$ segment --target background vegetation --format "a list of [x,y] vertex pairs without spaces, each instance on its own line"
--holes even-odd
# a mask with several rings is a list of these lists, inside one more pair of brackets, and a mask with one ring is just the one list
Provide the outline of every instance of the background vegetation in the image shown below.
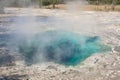
[[65,0],[38,0],[40,8],[42,6],[54,5],[53,6],[54,9],[56,4],[60,4],[64,3]]
[[[88,1],[88,3],[93,5],[106,5],[107,4],[107,5],[119,5],[120,4],[120,0],[85,0]],[[38,0],[40,8],[41,6],[48,6],[48,5],[53,5],[53,8],[55,8],[55,6],[56,4],[62,4],[65,3],[66,1],[74,1],[74,0]],[[35,0],[34,0],[35,1]],[[82,1],[82,0],[81,0]],[[84,1],[84,0],[83,1]]]
[[91,4],[116,4],[116,5],[120,4],[120,0],[86,0]]
[[[48,8],[46,7],[50,6],[50,8],[56,8],[56,5],[59,4],[64,4],[68,1],[70,2],[71,1],[75,1],[75,0],[0,0],[0,13],[3,13],[4,12],[3,8],[7,6],[8,7],[24,7],[28,6],[32,4],[34,5],[35,4],[39,4],[37,6],[41,8],[41,7],[45,8],[43,7]],[[96,7],[95,8],[95,10],[108,10],[106,11],[113,10],[120,11],[120,0],[86,0],[91,6],[87,5],[88,6],[87,9],[89,9],[89,7],[92,8]],[[81,1],[86,1],[84,0],[80,0]],[[65,6],[63,5],[62,5],[63,8]],[[31,1],[32,3],[29,2]],[[79,0],[77,0],[78,2]],[[97,8],[96,6],[97,4]],[[61,9],[61,5],[60,7]]]

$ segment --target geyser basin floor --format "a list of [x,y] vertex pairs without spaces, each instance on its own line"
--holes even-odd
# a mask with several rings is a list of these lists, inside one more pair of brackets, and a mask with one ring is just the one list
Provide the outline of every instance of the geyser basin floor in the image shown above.
[[30,38],[23,38],[19,39],[19,43],[18,46],[19,52],[24,56],[26,64],[32,64],[46,61],[50,61],[55,62],[61,64],[68,65],[73,65],[73,66],[78,64],[82,61],[84,60],[91,55],[95,53],[97,53],[109,51],[111,50],[111,48],[107,46],[102,44],[97,36],[93,37],[86,36],[82,35],[82,36],[78,34],[72,32],[60,31],[45,31],[47,32],[42,32],[38,34],[34,35],[34,37]]
[[[72,67],[66,67],[63,65],[55,64],[50,62],[46,63],[44,63],[41,65],[23,66],[24,65],[16,66],[4,67],[0,67],[0,75],[1,77],[10,76],[16,76],[17,73],[20,79],[21,80],[21,75],[23,80],[26,79],[26,76],[24,76],[22,75],[27,75],[27,78],[27,79],[34,80],[46,80],[50,79],[55,80],[63,79],[74,80],[95,80],[99,79],[106,80],[119,80],[120,78],[120,54],[119,56],[120,51],[110,51],[112,52],[106,52],[109,54],[99,54],[93,55],[86,59],[80,66]],[[119,38],[120,32],[120,12],[100,12],[96,11],[98,12],[85,12],[79,15],[84,17],[83,14],[85,15],[88,14],[93,17],[95,17],[97,18],[93,21],[98,20],[99,20],[100,24],[97,26],[97,30],[95,34],[95,35],[99,35],[101,39],[105,44],[109,44],[112,48],[112,50],[113,50],[118,46],[119,48],[120,44],[120,36]],[[64,12],[59,12],[54,10],[54,13],[50,12],[52,11],[50,8],[50,10],[43,11],[45,10],[39,10],[41,11],[37,14],[46,13],[46,15],[48,15],[52,14],[57,15],[57,14],[62,17],[68,17],[73,20],[74,15],[70,16]],[[16,60],[15,63],[20,64],[18,60]],[[81,29],[78,30],[78,27],[77,29],[80,33],[81,31]],[[77,26],[72,26],[76,29]],[[101,28],[102,28],[102,30],[98,29]],[[15,39],[12,41],[15,42]],[[59,25],[62,27],[65,27],[63,26]],[[94,33],[93,29],[92,32]],[[18,11],[20,11],[19,8]],[[92,19],[88,20],[91,21],[91,20]],[[19,25],[15,26],[18,27],[18,26]],[[120,48],[117,49],[120,50]],[[13,8],[12,10],[14,11]],[[11,47],[14,45],[10,46]],[[23,25],[22,23],[21,25]],[[16,51],[15,53],[17,53]],[[4,74],[5,76],[3,76]]]

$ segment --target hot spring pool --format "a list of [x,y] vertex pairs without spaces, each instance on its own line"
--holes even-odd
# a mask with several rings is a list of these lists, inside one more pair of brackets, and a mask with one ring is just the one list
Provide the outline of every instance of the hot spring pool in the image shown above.
[[[0,36],[0,46],[5,46],[10,44],[10,47],[12,43],[13,48],[10,48],[11,49],[17,48],[18,53],[20,53],[23,57],[27,65],[30,65],[42,62],[53,62],[69,66],[74,66],[81,63],[84,60],[93,54],[97,53],[101,53],[106,52],[111,50],[112,49],[108,46],[103,44],[98,36],[91,37],[91,36],[80,35],[76,33],[67,31],[62,31],[58,30],[59,28],[56,30],[51,30],[38,33],[37,33],[33,33],[35,28],[35,32],[36,32],[36,29],[44,29],[46,26],[51,28],[50,25],[54,25],[51,27],[58,27],[58,25],[63,25],[71,27],[71,25],[74,26],[76,26],[71,23],[73,21],[65,20],[63,19],[65,18],[54,17],[56,16],[46,17],[42,17],[18,16],[20,17],[16,17],[10,18],[10,21],[14,23],[13,24],[11,27],[13,26],[15,28],[15,32],[11,33],[9,38],[7,35],[4,35]],[[32,32],[32,37],[31,35]],[[56,22],[56,26],[55,24]],[[82,25],[84,25],[83,23]],[[68,23],[70,24],[67,24]],[[35,25],[36,24],[38,25]]]
[[19,53],[21,53],[24,57],[26,64],[30,65],[33,64],[41,62],[41,61],[46,62],[53,62],[69,66],[74,66],[81,63],[84,60],[90,56],[95,53],[100,53],[110,51],[111,49],[110,47],[103,44],[102,43],[97,35],[93,37],[80,35],[76,33],[64,31],[46,31],[35,35],[31,38],[20,38],[17,46],[18,46]]

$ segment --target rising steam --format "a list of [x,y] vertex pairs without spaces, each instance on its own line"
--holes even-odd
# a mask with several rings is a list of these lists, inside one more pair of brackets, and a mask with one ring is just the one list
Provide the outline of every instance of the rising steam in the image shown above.
[[[99,38],[97,36],[95,37],[80,36],[80,35],[70,32],[62,31],[56,30],[58,31],[48,31],[42,32],[33,36],[34,37],[28,39],[24,38],[18,39],[20,40],[17,46],[18,47],[18,51],[24,56],[26,64],[33,64],[43,62],[50,62],[50,61],[66,65],[76,65],[78,64],[85,59],[94,53],[99,52],[105,52],[110,50],[110,48],[100,43]],[[30,41],[28,40],[30,39]]]
[[[70,13],[70,12],[59,10],[50,10],[52,11],[46,10],[45,13],[52,15],[46,16],[37,16],[33,14],[42,14],[43,9],[39,9],[42,10],[39,12],[38,10],[38,12],[29,7],[23,12],[20,12],[17,17],[14,17],[14,24],[10,26],[14,27],[14,33],[13,37],[10,42],[9,46],[10,46],[12,51],[15,51],[23,56],[26,64],[31,64],[43,62],[50,61],[66,65],[74,65],[78,64],[85,59],[94,53],[108,51],[111,49],[101,43],[98,36],[92,36],[94,37],[85,36],[91,33],[92,31],[96,29],[97,24],[94,22],[94,18],[92,16],[88,15],[80,15],[78,14],[82,14],[76,10],[76,13],[75,11]],[[75,3],[74,1],[72,4]],[[81,1],[80,4],[82,4]]]

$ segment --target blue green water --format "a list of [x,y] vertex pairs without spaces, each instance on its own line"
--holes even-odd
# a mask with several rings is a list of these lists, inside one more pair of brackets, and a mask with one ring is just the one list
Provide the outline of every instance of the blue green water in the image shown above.
[[70,65],[74,66],[81,63],[84,60],[93,54],[97,53],[101,53],[106,52],[111,50],[112,49],[108,46],[103,44],[100,40],[98,36],[91,37],[89,36],[80,35],[76,33],[64,31],[45,31],[47,32],[42,32],[38,34],[31,38],[31,42],[30,40],[29,43],[27,39],[21,39],[21,41],[19,45],[19,52],[24,56],[26,64],[32,64],[37,63],[39,62],[37,58],[34,57],[36,56],[37,54],[39,59],[39,54],[40,54],[44,55],[45,61],[58,63],[61,64],[69,66]]

